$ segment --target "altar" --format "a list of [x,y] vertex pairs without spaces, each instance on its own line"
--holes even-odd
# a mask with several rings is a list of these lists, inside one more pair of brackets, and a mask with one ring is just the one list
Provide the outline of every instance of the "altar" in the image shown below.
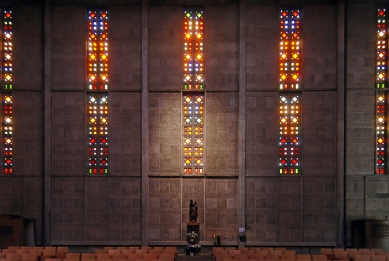
[[201,245],[197,244],[193,244],[195,245],[187,245],[186,248],[186,255],[194,256],[199,254],[201,251]]

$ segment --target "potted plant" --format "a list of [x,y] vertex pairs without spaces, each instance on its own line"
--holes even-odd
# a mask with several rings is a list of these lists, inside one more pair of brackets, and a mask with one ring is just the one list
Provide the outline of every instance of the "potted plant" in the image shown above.
[[189,242],[193,243],[195,242],[195,238],[199,235],[197,234],[193,231],[191,232],[186,234],[189,240]]

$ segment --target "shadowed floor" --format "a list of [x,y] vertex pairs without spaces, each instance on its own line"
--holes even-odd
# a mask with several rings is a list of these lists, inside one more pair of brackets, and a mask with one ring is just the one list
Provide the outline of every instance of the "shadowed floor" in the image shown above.
[[199,254],[195,256],[191,256],[183,254],[178,254],[175,260],[176,261],[214,261],[214,256],[210,254],[206,253],[199,253]]

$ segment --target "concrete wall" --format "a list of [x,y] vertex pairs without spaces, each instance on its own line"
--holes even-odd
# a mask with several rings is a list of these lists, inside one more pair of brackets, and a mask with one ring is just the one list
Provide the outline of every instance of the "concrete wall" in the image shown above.
[[[36,244],[44,243],[75,245],[141,244],[146,237],[149,244],[185,244],[188,225],[189,200],[194,199],[199,207],[200,243],[212,245],[214,233],[225,236],[224,244],[235,245],[241,219],[246,224],[248,245],[322,246],[342,244],[343,223],[342,216],[346,218],[347,246],[352,242],[350,227],[352,219],[382,219],[389,207],[387,197],[389,189],[386,176],[374,176],[374,137],[375,3],[349,3],[346,7],[347,22],[342,20],[342,6],[332,2],[302,3],[301,35],[303,46],[302,55],[301,128],[301,175],[293,176],[278,176],[278,20],[279,4],[274,2],[260,5],[249,1],[242,20],[238,1],[150,1],[146,19],[148,23],[147,54],[142,61],[142,7],[139,1],[100,2],[109,6],[110,84],[109,100],[110,120],[110,175],[102,177],[86,176],[86,82],[85,78],[86,8],[87,1],[55,1],[49,8],[35,4],[14,3],[14,174],[10,176],[0,175],[0,214],[11,214],[36,219]],[[206,53],[205,155],[206,173],[204,177],[182,177],[181,172],[181,102],[182,25],[183,5],[205,5]],[[347,47],[345,75],[339,67],[342,46]],[[142,133],[142,114],[148,110],[148,134]],[[343,85],[338,80],[342,75],[346,78],[346,98],[341,103]],[[239,150],[238,133],[245,133],[245,150]],[[342,116],[346,119],[346,135],[338,134]],[[147,85],[149,104],[142,103],[142,87]],[[52,47],[44,58],[45,37],[49,37]],[[147,63],[148,81],[142,82],[142,66]],[[244,158],[245,166],[243,176],[239,171],[238,158]],[[240,58],[245,59],[244,82],[240,71]],[[142,159],[146,155],[149,163],[145,172],[142,168]],[[51,20],[43,21],[44,11],[51,11]],[[50,32],[44,34],[43,22],[51,26]],[[347,27],[345,41],[341,39],[343,25]],[[239,108],[242,89],[245,108]],[[52,64],[50,72],[43,70],[48,61]],[[345,149],[339,151],[339,144],[345,144]],[[245,185],[245,191],[240,189],[240,181]],[[346,115],[339,115],[344,106]],[[344,194],[346,209],[342,208]],[[44,149],[49,140],[52,146]],[[243,26],[247,34],[240,34]],[[342,183],[344,177],[346,182],[345,190]],[[243,41],[246,51],[239,45]],[[47,163],[52,169],[47,173]],[[50,99],[50,106],[43,105]],[[145,147],[148,155],[142,154]]]
[[348,5],[347,60],[347,99],[346,106],[348,118],[346,124],[347,128],[346,139],[346,207],[347,232],[348,243],[352,243],[351,221],[368,219],[379,220],[384,220],[389,210],[388,199],[388,180],[387,175],[374,175],[375,169],[375,146],[374,142],[375,132],[375,90],[375,68],[376,42],[374,41],[376,36],[376,5],[373,3],[357,3]]
[[44,183],[42,178],[43,164],[43,145],[42,143],[44,135],[43,121],[42,68],[42,11],[40,7],[36,5],[30,6],[17,6],[13,8],[14,14],[19,14],[14,16],[13,25],[14,30],[13,39],[14,43],[13,60],[13,88],[18,91],[13,92],[13,126],[14,130],[13,135],[13,168],[14,172],[13,176],[1,174],[0,181],[0,214],[9,214],[23,217],[35,220],[36,239],[39,244],[42,228],[42,200]]

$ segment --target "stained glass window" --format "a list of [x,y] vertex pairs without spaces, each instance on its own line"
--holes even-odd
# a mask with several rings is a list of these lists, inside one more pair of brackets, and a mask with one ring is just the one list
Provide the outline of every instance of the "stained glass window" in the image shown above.
[[186,10],[184,18],[184,46],[183,59],[184,69],[183,90],[189,90],[194,89],[198,90],[204,89],[204,15],[203,11],[199,10],[195,11],[193,10]]
[[182,148],[183,152],[183,175],[204,175],[204,121],[205,109],[204,76],[205,72],[204,63],[204,11],[191,9],[184,11],[183,53],[183,97],[182,101],[183,111],[183,144]]
[[108,16],[107,11],[88,11],[88,31],[87,54],[87,89],[89,92],[87,96],[87,105],[88,149],[88,174],[108,174],[109,149],[108,144],[108,116],[109,112],[108,99],[108,85],[109,81],[108,68]]
[[203,159],[204,153],[203,149],[204,141],[204,94],[183,94],[183,112],[184,120],[183,124],[184,134],[183,154],[184,166],[184,174],[203,174],[204,158]]
[[279,82],[280,80],[279,89],[282,90],[299,89],[300,77],[300,47],[301,49],[300,40],[300,11],[297,9],[283,9],[280,13],[280,48],[279,57],[280,61],[279,70]]
[[108,95],[104,94],[94,94],[92,95],[88,95],[88,109],[87,113],[88,121],[88,136],[89,152],[88,150],[89,158],[89,174],[108,174]]
[[299,174],[299,150],[300,144],[299,140],[300,136],[299,133],[299,129],[300,121],[299,123],[300,109],[299,103],[300,101],[300,95],[296,94],[281,94],[279,102],[279,114],[280,112],[279,121],[279,132],[280,136],[279,141],[279,154],[280,174]]
[[386,25],[386,8],[378,8],[377,13],[377,41],[376,64],[376,92],[377,90],[376,99],[376,174],[385,174],[387,165],[386,160],[386,144],[387,130],[386,132],[387,124],[387,114],[386,110],[387,96],[384,89],[386,88],[387,78],[387,37],[388,37]]
[[300,108],[300,102],[301,94],[299,90],[301,89],[300,83],[301,79],[301,65],[300,60],[301,54],[300,31],[300,9],[280,9],[280,27],[279,72],[279,174],[287,175],[288,174],[299,174],[300,170],[300,117],[301,113]]
[[12,65],[13,47],[13,39],[12,35],[13,31],[12,18],[12,11],[8,10],[2,10],[2,26],[3,24],[2,33],[2,102],[2,132],[3,144],[2,148],[3,152],[3,168],[4,174],[13,174],[13,164],[12,166],[13,156],[12,150],[13,144],[13,130],[12,123],[13,125],[12,108],[12,91],[13,83],[12,85],[13,75]]
[[376,174],[385,174],[385,157],[386,151],[385,151],[386,129],[386,122],[387,124],[386,115],[386,95],[383,93],[377,95],[376,104],[377,109],[376,112]]
[[89,11],[88,22],[88,32],[87,55],[87,71],[88,90],[108,90],[108,16],[107,11]]

